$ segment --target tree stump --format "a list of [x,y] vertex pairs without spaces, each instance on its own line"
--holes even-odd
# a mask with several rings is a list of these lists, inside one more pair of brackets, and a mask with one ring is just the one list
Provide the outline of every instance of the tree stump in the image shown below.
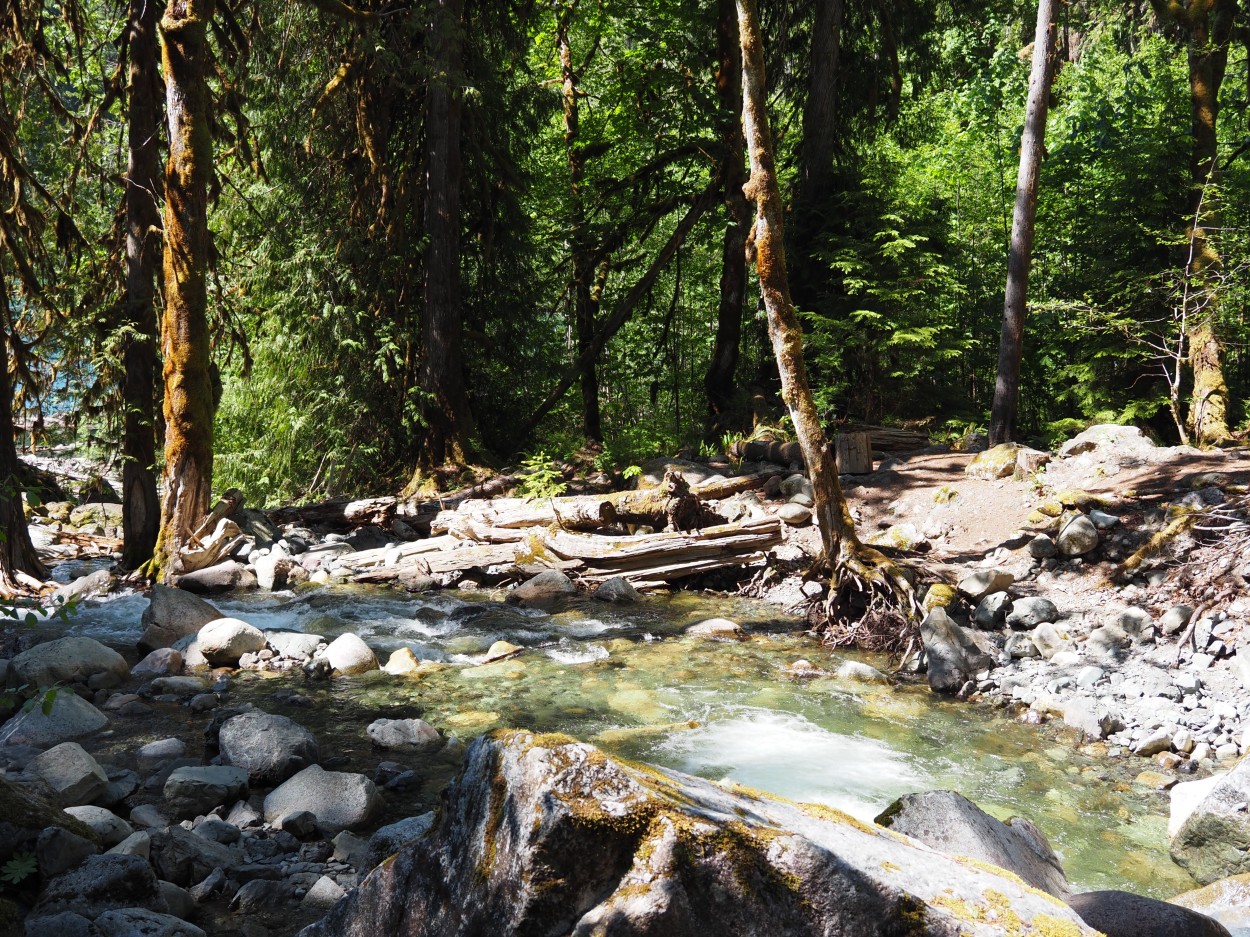
[[871,447],[872,435],[866,432],[837,434],[835,444],[835,456],[839,474],[867,474],[873,471],[873,463]]

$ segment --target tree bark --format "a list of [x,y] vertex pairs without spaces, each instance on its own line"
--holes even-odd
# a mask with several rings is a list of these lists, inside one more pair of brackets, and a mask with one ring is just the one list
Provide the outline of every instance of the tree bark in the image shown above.
[[717,29],[719,56],[716,86],[719,107],[723,121],[719,174],[727,217],[723,239],[716,335],[704,384],[708,401],[707,433],[712,436],[734,428],[735,375],[740,351],[747,277],[745,252],[749,222],[749,206],[742,189],[745,179],[743,156],[745,145],[741,121],[741,60],[734,0],[719,0]]
[[164,309],[161,334],[164,369],[165,463],[161,526],[149,572],[165,578],[177,574],[176,557],[208,509],[211,494],[214,402],[207,321],[207,276],[209,253],[207,189],[213,173],[210,98],[207,82],[208,56],[206,33],[213,12],[214,0],[170,0],[161,22],[170,152],[165,174]]
[[782,395],[790,415],[814,491],[814,514],[819,526],[825,558],[832,568],[835,588],[830,590],[832,614],[842,586],[853,582],[878,596],[893,610],[909,616],[915,605],[911,587],[898,568],[877,551],[863,545],[857,535],[854,522],[840,486],[834,454],[824,433],[808,382],[803,353],[801,328],[791,300],[785,256],[782,201],[775,168],[774,150],[768,115],[762,37],[755,0],[736,0],[743,67],[743,119],[750,160],[750,177],[744,193],[756,206],[755,236],[756,266],[768,319],[769,333],[781,380]]
[[995,392],[989,428],[989,445],[994,446],[1014,439],[1019,395],[1019,384],[1027,300],[1028,283],[1031,266],[1039,179],[1048,111],[1048,102],[1056,64],[1055,51],[1057,33],[1054,0],[1038,0],[1037,20],[1015,199]]
[[426,142],[425,233],[428,245],[426,249],[422,324],[423,353],[419,382],[428,402],[424,409],[425,436],[417,461],[416,484],[423,472],[449,462],[469,463],[477,456],[472,442],[475,426],[464,385],[460,299],[461,175],[463,0],[437,0],[431,7],[432,19],[427,36],[427,51],[431,72],[426,92]]
[[158,125],[159,79],[157,68],[158,5],[150,0],[131,0],[128,29],[130,63],[128,97],[128,165],[125,200],[127,217],[125,294],[123,300],[126,335],[123,352],[125,414],[122,444],[123,474],[123,568],[136,569],[152,558],[160,526],[160,511],[155,472],[155,424],[156,322],[154,302],[154,280],[160,249]]
[[20,572],[43,580],[49,573],[37,556],[30,538],[23,508],[22,487],[20,482],[13,411],[12,387],[9,366],[9,337],[7,331],[11,323],[7,285],[2,268],[0,268],[0,305],[5,315],[0,325],[0,343],[3,347],[4,360],[0,362],[0,597],[10,597],[22,590],[16,578]]
[[809,78],[803,116],[803,138],[801,152],[801,177],[799,199],[802,208],[809,210],[827,195],[836,142],[837,87],[836,80],[840,62],[842,21],[844,17],[844,0],[817,0],[809,61]]
[[587,442],[603,442],[598,375],[595,357],[584,357],[593,340],[596,327],[598,294],[594,287],[596,264],[587,229],[587,219],[582,190],[585,166],[584,154],[579,139],[580,111],[578,101],[578,76],[574,68],[568,31],[577,2],[563,5],[557,17],[557,42],[561,66],[562,104],[565,149],[570,178],[574,321],[578,360],[583,361],[579,381],[582,403],[583,433]]

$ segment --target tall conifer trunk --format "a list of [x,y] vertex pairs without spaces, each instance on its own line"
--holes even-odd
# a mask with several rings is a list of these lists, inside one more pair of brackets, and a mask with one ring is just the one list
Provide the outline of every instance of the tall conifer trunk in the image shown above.
[[745,250],[750,223],[750,206],[742,190],[745,179],[743,156],[745,145],[741,120],[741,60],[735,0],[719,0],[717,29],[719,60],[716,82],[717,97],[722,121],[719,171],[727,217],[723,238],[716,334],[708,370],[704,382],[708,400],[708,432],[714,435],[734,428],[735,375],[740,351],[747,277]]
[[996,384],[989,428],[989,442],[991,446],[1014,440],[1019,396],[1019,385],[1029,277],[1031,267],[1040,169],[1048,111],[1048,102],[1056,64],[1056,34],[1055,0],[1039,0],[1024,128],[1022,137],[1008,265]]
[[424,408],[425,434],[413,481],[418,484],[422,472],[449,462],[469,462],[476,456],[471,441],[475,430],[464,384],[462,352],[462,322],[460,304],[460,275],[461,119],[463,71],[462,56],[463,0],[437,0],[431,5],[432,21],[426,37],[430,76],[426,93],[425,135],[426,141],[425,234],[429,245],[426,249],[422,323],[423,354],[419,382],[427,401]]
[[214,400],[211,381],[207,309],[207,281],[209,245],[207,188],[213,172],[210,101],[207,83],[208,52],[205,35],[213,12],[213,0],[170,0],[161,22],[169,149],[165,180],[164,301],[161,336],[164,369],[165,463],[161,526],[150,571],[167,577],[178,572],[175,561],[178,550],[187,543],[208,508],[211,495]]
[[814,510],[826,559],[832,569],[829,611],[834,618],[847,616],[838,606],[850,588],[862,590],[875,600],[867,611],[889,611],[892,617],[911,615],[915,605],[912,588],[900,569],[875,550],[862,544],[840,485],[834,453],[823,430],[809,385],[803,356],[802,331],[791,300],[785,256],[782,200],[776,174],[774,151],[768,115],[762,37],[755,0],[736,0],[742,58],[743,120],[750,161],[750,176],[744,192],[756,205],[755,237],[756,265],[768,321],[770,339],[780,375],[782,395],[790,415],[815,496]]
[[9,364],[10,351],[8,330],[11,326],[8,286],[0,265],[0,312],[4,313],[0,326],[0,434],[0,597],[9,597],[22,590],[14,574],[21,572],[39,579],[47,578],[48,573],[35,552],[24,515],[22,492],[19,477],[15,426],[13,416],[13,395]]
[[123,567],[134,570],[152,558],[160,526],[160,510],[155,475],[155,414],[156,324],[154,302],[154,280],[160,249],[158,197],[160,182],[158,149],[159,79],[157,68],[157,39],[158,9],[154,0],[131,0],[128,29],[130,63],[128,97],[128,165],[125,202],[127,215],[124,320],[127,331],[123,353],[125,414],[122,445],[123,463]]

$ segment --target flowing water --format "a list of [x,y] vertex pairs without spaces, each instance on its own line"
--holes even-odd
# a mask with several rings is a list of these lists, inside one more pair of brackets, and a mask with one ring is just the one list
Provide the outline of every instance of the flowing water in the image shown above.
[[[381,589],[344,587],[283,594],[258,593],[215,601],[222,611],[266,629],[293,629],[332,637],[349,630],[362,636],[381,657],[403,646],[430,663],[418,677],[393,677],[382,673],[318,683],[297,677],[239,673],[231,688],[229,702],[247,701],[293,717],[316,732],[332,764],[369,772],[391,757],[413,772],[408,787],[397,789],[397,809],[430,807],[455,770],[465,739],[501,726],[565,732],[615,753],[715,779],[728,779],[793,799],[828,804],[869,820],[900,794],[934,788],[958,790],[997,817],[1028,816],[1048,835],[1078,889],[1125,888],[1165,899],[1193,884],[1168,858],[1166,840],[1167,796],[1130,783],[1140,765],[1082,754],[1071,738],[1014,722],[983,707],[945,701],[923,687],[862,684],[828,675],[798,679],[785,670],[800,657],[827,671],[837,669],[830,653],[767,605],[684,594],[648,598],[641,606],[607,606],[584,599],[553,615],[503,605],[498,594],[457,592],[415,597]],[[420,716],[456,739],[439,756],[404,758],[372,750],[363,729],[373,718]],[[130,596],[83,606],[68,631],[133,647],[146,599]],[[713,615],[733,618],[751,632],[745,641],[726,642],[684,637],[684,627]],[[514,658],[483,664],[487,648],[501,638],[527,649]]]

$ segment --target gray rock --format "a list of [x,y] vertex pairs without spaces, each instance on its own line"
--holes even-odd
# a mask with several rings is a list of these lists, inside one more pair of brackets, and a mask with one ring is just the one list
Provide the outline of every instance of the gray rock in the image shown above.
[[1090,738],[1101,739],[1121,730],[1126,726],[1121,718],[1107,709],[1106,705],[1095,700],[1083,697],[1075,697],[1064,705],[1063,717],[1065,724],[1080,731]]
[[55,793],[63,805],[69,807],[91,803],[108,785],[107,775],[95,759],[76,742],[64,742],[51,748],[34,758],[26,768],[28,774],[41,780]]
[[131,834],[119,843],[107,850],[107,854],[130,855],[136,855],[146,860],[150,858],[151,838],[149,833],[141,830]]
[[253,625],[235,618],[222,618],[210,622],[201,628],[196,637],[195,642],[200,653],[213,665],[236,665],[242,654],[259,651],[265,648],[267,642],[263,633]]
[[534,607],[546,607],[558,601],[576,595],[576,586],[562,571],[552,569],[543,571],[526,582],[512,589],[507,596],[507,602]]
[[172,675],[180,673],[183,665],[183,654],[171,647],[159,647],[150,652],[132,668],[130,674],[132,678],[143,679],[152,677]]
[[357,869],[361,868],[368,850],[368,842],[348,831],[344,830],[335,835],[332,842],[334,849],[332,856],[334,861],[345,863]]
[[1014,474],[1017,478],[1026,479],[1037,472],[1044,466],[1052,461],[1052,457],[1050,453],[1025,447],[1021,447],[1017,452],[1015,470]]
[[1084,648],[1086,655],[1095,662],[1110,665],[1119,664],[1125,660],[1132,643],[1130,636],[1116,625],[1105,625],[1093,630],[1087,638]]
[[310,731],[284,716],[257,711],[251,711],[229,718],[222,725],[217,739],[223,763],[243,768],[250,782],[259,785],[273,785],[281,782],[310,765],[319,762],[321,756],[318,743]]
[[85,805],[67,807],[65,812],[86,825],[95,832],[104,848],[109,848],[117,845],[133,834],[133,829],[129,823],[109,810],[98,806]]
[[268,553],[256,558],[252,564],[259,588],[268,591],[287,588],[288,582],[288,575],[296,563],[284,548],[275,544]]
[[1031,658],[1040,656],[1039,651],[1030,634],[1015,632],[1007,637],[1003,650],[1013,659]]
[[200,883],[218,868],[229,872],[242,861],[237,847],[227,846],[199,836],[177,825],[151,831],[151,860],[152,866],[161,879],[186,887]]
[[90,637],[76,636],[56,639],[35,646],[13,658],[9,665],[8,682],[13,686],[24,684],[34,687],[49,687],[59,684],[77,683],[86,684],[91,677],[104,673],[116,681],[112,685],[125,681],[129,675],[129,667],[119,653]]
[[438,582],[433,577],[413,569],[406,569],[399,574],[397,582],[399,586],[409,593],[420,593],[433,591],[438,588]]
[[80,602],[88,598],[104,595],[109,591],[113,584],[114,578],[111,572],[105,568],[80,577],[72,582],[58,587],[54,592],[52,597],[54,604],[61,605],[73,602]]
[[201,595],[211,595],[232,591],[256,588],[257,582],[255,574],[242,563],[232,560],[216,564],[195,572],[176,577],[172,584],[183,590]]
[[155,584],[152,588],[149,605],[143,614],[141,622],[145,630],[138,643],[141,650],[152,650],[172,646],[179,638],[197,634],[202,627],[211,621],[224,617],[220,611],[199,597],[181,589]]
[[1059,450],[1059,455],[1065,458],[1097,450],[1104,451],[1147,451],[1155,448],[1155,444],[1137,427],[1112,424],[1098,424],[1088,428],[1062,445]]
[[1015,579],[1014,575],[1006,570],[998,569],[986,569],[975,571],[961,578],[957,585],[957,590],[973,601],[978,602],[992,593],[1005,591],[1014,583]]
[[1038,653],[1042,658],[1050,660],[1058,653],[1070,647],[1071,643],[1060,630],[1050,623],[1044,623],[1033,630],[1029,635]]
[[135,753],[136,760],[140,770],[150,771],[169,761],[183,757],[186,753],[186,745],[183,740],[175,738],[166,738],[147,743],[138,749]]
[[286,881],[258,879],[247,882],[240,887],[231,900],[230,909],[240,915],[250,915],[260,912],[271,912],[280,910],[284,904],[294,897],[294,885]]
[[196,903],[188,891],[170,882],[158,881],[158,886],[169,907],[170,912],[173,916],[184,920],[192,916],[196,910]]
[[108,910],[131,907],[139,907],[165,912],[168,908],[160,893],[156,878],[149,864],[137,855],[102,854],[90,856],[81,864],[48,882],[31,915],[38,916],[68,912],[78,913],[93,919]]
[[1041,624],[1053,623],[1058,619],[1059,613],[1057,608],[1051,600],[1043,597],[1024,597],[1016,600],[1006,618],[1006,624],[1015,630],[1024,631],[1030,630]]
[[41,831],[37,839],[35,853],[40,874],[47,880],[79,865],[88,857],[100,852],[100,846],[91,840],[75,834],[61,827],[51,826]]
[[108,718],[93,705],[72,692],[62,691],[57,693],[50,711],[46,715],[40,706],[18,714],[0,726],[0,745],[28,745],[38,748],[47,748],[62,742],[87,737],[104,728],[108,723]]
[[341,635],[328,645],[321,657],[328,661],[333,669],[345,675],[359,674],[379,669],[379,663],[375,654],[362,639],[353,633],[348,632]]
[[407,845],[424,837],[433,826],[435,815],[432,811],[422,815],[407,818],[379,828],[368,841],[368,847],[359,870],[363,873],[372,869]]
[[435,728],[423,720],[414,718],[401,720],[383,719],[376,720],[368,726],[366,732],[373,743],[383,749],[413,751],[434,751],[443,746],[444,740]]
[[247,796],[248,784],[248,773],[244,768],[222,765],[179,767],[170,773],[162,791],[169,809],[175,817],[190,818],[207,813],[217,807]]
[[1143,757],[1149,757],[1170,750],[1173,732],[1173,727],[1163,726],[1153,731],[1134,744],[1131,749],[1133,753]]
[[71,912],[65,912],[58,914],[28,917],[24,923],[24,937],[101,937],[100,932],[91,920],[79,914]]
[[877,824],[911,837],[945,853],[972,858],[1013,872],[1030,885],[1064,900],[1072,893],[1058,858],[1040,830],[1027,819],[1016,817],[1004,823],[992,817],[958,793],[947,791],[931,791],[907,795],[897,800],[874,820]]
[[1113,528],[1120,523],[1120,517],[1095,509],[1090,509],[1088,516],[1092,523],[1100,530],[1105,530]]
[[1078,514],[1073,516],[1062,525],[1056,541],[1059,553],[1064,556],[1081,556],[1095,549],[1100,544],[1100,536],[1096,527],[1086,516]]
[[782,480],[779,486],[779,493],[787,499],[799,494],[804,494],[814,498],[814,489],[809,479],[801,473],[794,473]]
[[226,821],[242,830],[260,826],[264,823],[262,815],[246,801],[238,801],[231,809],[226,817]]
[[662,769],[629,767],[584,744],[515,732],[479,738],[470,746],[462,776],[449,788],[435,829],[374,870],[321,921],[302,932],[304,937],[360,937],[379,934],[489,934],[500,937],[536,932],[672,937],[705,937],[709,934],[965,934],[969,937],[1002,937],[1008,912],[1020,929],[1093,936],[1071,911],[1009,876],[966,866],[941,853],[819,809],[726,790],[713,783]]
[[629,580],[619,576],[615,576],[606,580],[597,587],[592,596],[596,600],[626,604],[636,603],[642,601],[642,596]]
[[811,520],[813,512],[811,508],[800,504],[790,502],[783,505],[777,510],[776,515],[785,523],[790,526],[802,526]]
[[835,673],[836,678],[853,682],[868,684],[889,684],[889,678],[879,670],[863,662],[847,660],[842,662],[838,667]]
[[169,822],[167,817],[153,804],[142,804],[137,806],[130,812],[129,821],[133,826],[142,829],[162,828]]
[[1091,665],[1085,667],[1077,674],[1076,683],[1078,687],[1087,688],[1091,688],[1095,686],[1102,680],[1105,675],[1103,668]]
[[317,832],[317,820],[315,815],[307,810],[301,810],[281,815],[273,825],[276,828],[286,832],[300,839],[309,838]]
[[1217,921],[1198,912],[1169,903],[1123,891],[1105,890],[1084,893],[1072,896],[1067,902],[1087,924],[1109,937],[1230,937],[1229,931]]
[[208,684],[204,679],[194,676],[169,676],[154,678],[150,684],[152,691],[158,693],[168,693],[183,696],[191,696],[204,691],[208,688]]
[[1042,533],[1033,537],[1028,546],[1030,556],[1036,559],[1046,559],[1054,557],[1058,554],[1058,548],[1054,541],[1049,535]]
[[317,911],[329,911],[346,893],[342,887],[333,879],[323,874],[306,893],[301,903],[304,908]]
[[1131,638],[1136,643],[1153,638],[1154,630],[1153,619],[1147,611],[1136,607],[1132,607],[1116,615],[1114,624]]
[[684,631],[685,635],[735,640],[745,635],[741,625],[728,619],[720,618],[712,618],[699,621],[687,627]]
[[94,922],[103,937],[206,937],[206,932],[196,926],[171,915],[137,908],[128,908],[105,912]]
[[977,627],[988,630],[997,629],[1002,626],[1012,608],[1012,600],[1008,592],[993,592],[981,599],[974,612],[974,621]]
[[1194,612],[1193,608],[1187,605],[1177,605],[1170,608],[1161,618],[1159,622],[1159,629],[1162,634],[1170,636],[1181,632],[1188,624]]
[[100,806],[111,808],[115,806],[138,789],[140,781],[138,775],[129,769],[113,767],[106,767],[106,772],[109,778],[109,783],[105,790],[96,798],[95,803]]
[[1171,854],[1174,860],[1186,869],[1200,884],[1208,884],[1221,878],[1250,872],[1250,813],[1245,809],[1250,800],[1250,758],[1243,760],[1220,778],[1192,810],[1172,839]]
[[229,845],[239,842],[241,835],[239,828],[223,820],[210,816],[195,824],[193,831],[196,835],[221,844]]
[[928,683],[935,692],[956,693],[980,671],[993,667],[993,660],[981,650],[969,632],[953,622],[942,608],[934,608],[927,614],[920,627],[922,640],[926,656]]
[[300,632],[281,630],[263,632],[270,647],[281,656],[299,660],[310,660],[315,654],[324,639],[319,635]]
[[381,796],[372,781],[363,775],[339,772],[329,772],[316,765],[312,765],[295,775],[269,794],[264,800],[264,814],[266,822],[273,823],[286,814],[306,809],[316,815],[319,830],[326,836],[331,836],[343,830],[359,828],[377,817],[383,807]]

